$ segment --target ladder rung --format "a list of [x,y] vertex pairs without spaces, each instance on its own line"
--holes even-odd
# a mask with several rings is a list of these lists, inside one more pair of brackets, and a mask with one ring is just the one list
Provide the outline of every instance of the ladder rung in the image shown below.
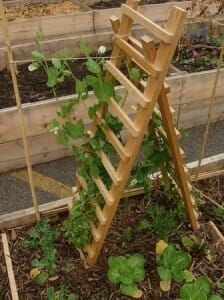
[[103,182],[100,178],[93,178],[94,181],[102,195],[104,199],[108,206],[112,206],[114,202],[114,201],[110,193],[107,189]]
[[184,150],[180,147],[179,146],[181,156],[183,157],[181,158],[185,158],[185,154]]
[[116,172],[116,171],[113,166],[111,162],[105,153],[101,150],[102,151],[98,151],[100,152],[98,153],[101,159],[104,166],[111,178],[113,182],[113,183],[117,185],[121,180]]
[[85,249],[88,254],[89,257],[92,258],[94,257],[95,253],[95,252],[92,245],[89,245],[85,246]]
[[113,146],[117,153],[118,153],[122,160],[126,160],[126,159],[130,158],[130,156],[127,152],[122,144],[112,130],[108,127],[104,126],[101,119],[100,120],[99,116],[96,116],[95,119],[97,123],[100,127],[106,136],[108,140]]
[[83,189],[87,189],[87,183],[85,179],[77,173],[76,172],[76,176],[80,183]]
[[109,106],[108,107],[109,111],[118,117],[124,125],[129,132],[133,137],[138,137],[140,132],[141,131],[137,128],[133,122],[124,111],[120,106],[115,100],[111,99],[109,102]]
[[122,12],[126,15],[132,19],[137,23],[141,25],[150,32],[161,40],[168,44],[172,42],[173,40],[173,35],[164,29],[141,14],[127,5],[126,4],[122,4],[121,9]]
[[[166,93],[168,94],[170,91],[170,87],[165,81],[164,84],[164,88]],[[145,88],[147,84],[145,80],[140,80],[140,83],[143,88]]]
[[123,74],[114,64],[109,61],[106,62],[106,67],[109,72],[114,76],[114,78],[118,80],[128,91],[129,92],[134,94],[138,103],[143,107],[148,103],[150,102],[138,89],[131,81],[126,78]]
[[91,230],[94,241],[96,242],[100,241],[101,237],[101,236],[98,231],[95,225],[91,222],[90,224],[91,226]]
[[160,70],[156,69],[154,65],[146,60],[143,54],[142,54],[138,51],[126,41],[121,38],[117,37],[114,42],[120,49],[134,60],[136,64],[138,64],[141,68],[144,67],[144,69],[147,73],[153,77],[158,77],[159,73],[160,75]]
[[103,212],[98,204],[94,201],[92,201],[92,205],[95,206],[96,211],[96,215],[98,220],[101,225],[105,225],[107,220],[106,217],[105,217]]

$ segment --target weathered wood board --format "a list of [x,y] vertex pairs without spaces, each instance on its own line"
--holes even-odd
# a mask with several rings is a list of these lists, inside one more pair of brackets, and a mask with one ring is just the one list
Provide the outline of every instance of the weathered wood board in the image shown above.
[[[169,95],[170,103],[176,111],[175,119],[179,113],[179,120],[178,124],[180,128],[189,128],[205,124],[207,118],[208,106],[214,81],[216,70],[213,70],[204,72],[178,75],[167,78],[167,81],[171,88],[171,92]],[[30,145],[30,152],[33,164],[54,160],[69,154],[69,151],[57,144],[56,137],[51,134],[46,132],[46,128],[50,121],[56,117],[57,103],[54,99],[50,100],[31,104],[24,104],[23,107],[25,122]],[[11,169],[25,166],[25,161],[18,118],[17,108],[0,109],[0,173]],[[222,70],[218,84],[217,93],[217,97],[214,104],[212,115],[212,121],[220,120],[224,120],[224,91],[223,87],[224,75],[224,70]],[[78,117],[84,120],[85,124],[88,125],[89,119],[84,109],[81,105],[75,113],[74,117]],[[130,114],[134,113],[133,108],[134,100],[131,96],[124,109]],[[75,95],[61,98],[60,99],[61,104],[67,101]],[[90,106],[95,101],[93,96],[90,95],[89,102]],[[126,91],[120,86],[117,91],[122,94]]]
[[[35,221],[35,211],[33,207],[29,208],[10,213],[0,216],[0,229],[17,227],[25,224],[29,224]],[[213,177],[214,171],[220,170],[224,173],[224,154],[220,154],[202,160],[199,179]],[[40,205],[39,206],[40,211],[42,215],[46,216],[55,215],[59,212],[68,211],[68,206],[71,202],[73,198],[69,196],[68,198],[62,199],[52,202]],[[130,196],[142,194],[144,192],[143,188],[137,188],[135,189],[124,191],[123,198],[125,198]],[[196,172],[198,161],[197,161],[187,164],[188,169],[194,181],[194,175]]]
[[[80,12],[69,15],[53,16],[21,20],[17,20],[9,22],[9,27],[12,43],[14,45],[27,41],[33,41],[39,29],[42,29],[44,39],[77,35],[104,31],[111,27],[109,19],[112,15],[120,16],[120,8],[111,8],[113,9],[93,10],[85,12]],[[154,21],[165,21],[169,14],[170,8],[175,5],[185,8],[189,6],[191,2],[189,1],[185,1],[181,2],[169,2],[161,4],[157,4],[145,5],[139,8],[139,11]],[[4,45],[4,39],[2,29],[0,27],[0,46]]]

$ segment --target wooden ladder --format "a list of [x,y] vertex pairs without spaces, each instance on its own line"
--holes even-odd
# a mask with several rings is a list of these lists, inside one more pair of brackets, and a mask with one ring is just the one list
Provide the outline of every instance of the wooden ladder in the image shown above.
[[[169,89],[164,82],[172,58],[183,29],[184,23],[186,16],[186,12],[179,8],[173,7],[167,22],[163,28],[142,15],[137,10],[139,0],[130,0],[121,6],[122,15],[120,20],[115,17],[111,17],[111,21],[114,32],[113,41],[113,48],[110,60],[105,63],[109,78],[113,78],[126,88],[129,94],[135,97],[138,108],[133,120],[128,116],[120,105],[112,98],[108,103],[107,110],[115,116],[122,122],[128,133],[127,143],[123,145],[110,128],[102,125],[104,124],[105,111],[97,111],[93,124],[93,135],[98,125],[102,129],[107,139],[114,148],[120,159],[118,167],[115,169],[111,161],[102,150],[98,153],[105,168],[112,181],[112,187],[108,190],[101,177],[93,179],[101,194],[106,203],[102,209],[94,202],[98,224],[91,224],[92,232],[92,243],[84,248],[82,252],[86,254],[86,261],[88,266],[93,266],[97,260],[126,185],[135,160],[141,146],[150,121],[152,116],[153,112],[159,113],[163,121],[164,133],[167,139],[178,179],[176,183],[180,191],[186,207],[187,212],[191,225],[194,230],[198,228],[197,218],[197,214],[194,208],[194,201],[190,192],[191,186],[187,177],[187,170],[183,162],[182,156],[183,152],[178,146],[177,131],[173,125],[172,112],[168,103],[167,93]],[[144,89],[144,93],[138,88],[119,70],[122,60],[126,55],[132,62],[145,72],[148,76],[147,82],[141,84]],[[141,25],[160,42],[157,49],[152,38],[147,35],[143,36],[140,41],[131,36],[131,31],[133,23]],[[84,179],[77,175],[78,185],[78,189],[83,188],[85,189],[87,185]]]

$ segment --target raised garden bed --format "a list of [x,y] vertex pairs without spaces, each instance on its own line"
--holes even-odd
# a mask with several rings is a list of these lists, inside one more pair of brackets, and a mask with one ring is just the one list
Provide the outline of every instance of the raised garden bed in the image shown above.
[[[177,299],[182,283],[172,282],[171,289],[169,292],[162,292],[159,287],[159,278],[156,268],[156,259],[155,248],[157,243],[165,233],[164,228],[153,222],[152,228],[145,231],[140,226],[140,221],[150,219],[150,210],[153,206],[157,205],[171,209],[172,205],[158,190],[153,193],[152,199],[148,200],[141,196],[122,201],[98,262],[95,268],[87,270],[85,269],[77,251],[66,241],[61,232],[55,243],[55,247],[57,251],[56,260],[57,268],[55,272],[46,283],[40,286],[30,277],[31,265],[31,261],[35,258],[40,258],[41,252],[37,249],[30,254],[30,249],[24,246],[24,241],[27,237],[26,232],[30,229],[30,225],[12,229],[6,230],[9,242],[10,250],[10,255],[13,265],[19,297],[22,299],[46,299],[46,289],[50,287],[54,287],[55,291],[60,289],[61,283],[65,284],[70,292],[75,294],[78,299],[131,299],[122,295],[117,287],[109,282],[107,277],[108,265],[108,258],[112,255],[129,255],[135,253],[139,253],[143,255],[145,259],[145,267],[146,273],[145,280],[141,283],[139,288],[143,291],[143,295],[142,299]],[[214,225],[206,222],[210,217],[204,212],[201,217],[201,229],[193,233],[189,228],[186,221],[181,222],[176,220],[175,227],[172,223],[166,223],[169,234],[168,243],[178,244],[182,251],[188,252],[191,256],[191,264],[190,271],[197,277],[201,277],[208,276],[212,282],[211,289],[211,293],[223,296],[223,290],[219,288],[217,284],[223,282],[224,255],[222,250],[223,248],[223,237]],[[187,249],[183,241],[183,237],[191,238],[191,234],[201,242],[201,247],[196,250]],[[58,217],[51,216],[52,224],[60,230],[62,223],[67,213],[59,213]],[[10,286],[6,280],[3,284],[2,294],[4,298]],[[207,187],[210,185],[210,181],[203,181],[202,186]],[[207,205],[207,201],[205,198],[201,208],[203,211],[203,205]],[[3,268],[3,275],[7,276],[6,269]],[[223,181],[223,176],[218,179]],[[201,191],[206,193],[206,189]],[[175,204],[172,209],[175,210]]]

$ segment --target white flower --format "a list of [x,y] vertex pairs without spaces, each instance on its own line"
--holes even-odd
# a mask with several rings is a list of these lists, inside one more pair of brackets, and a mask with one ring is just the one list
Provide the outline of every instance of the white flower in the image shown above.
[[31,72],[37,70],[39,66],[36,62],[34,62],[28,66],[28,70]]
[[98,48],[98,54],[103,55],[106,51],[106,47],[102,45]]
[[48,131],[52,132],[54,135],[57,135],[60,128],[57,126],[52,128]]
[[135,111],[137,111],[137,106],[136,105],[132,105],[131,108]]

